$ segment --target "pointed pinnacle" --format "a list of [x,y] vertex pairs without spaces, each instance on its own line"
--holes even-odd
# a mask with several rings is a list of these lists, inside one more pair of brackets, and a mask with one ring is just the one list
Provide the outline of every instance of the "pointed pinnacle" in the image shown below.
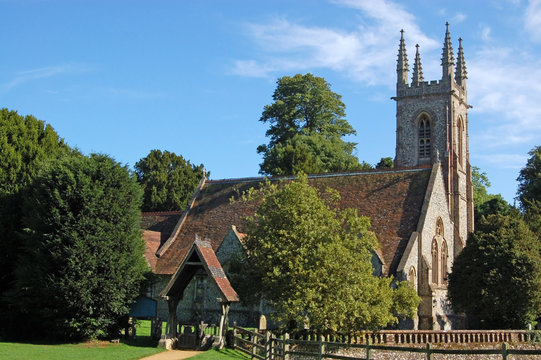
[[414,64],[412,81],[412,85],[416,86],[420,83],[424,81],[420,56],[419,49],[419,44],[416,44],[416,54]]
[[402,73],[400,74],[406,73],[406,75],[409,69],[407,57],[406,48],[404,38],[404,31],[402,28],[401,32],[401,36],[399,46],[398,58],[397,63],[397,72]]
[[467,73],[463,50],[462,45],[462,38],[459,38],[459,47],[457,57],[457,64],[455,74],[455,78],[457,82],[458,83],[462,85],[462,80],[468,79],[467,78]]

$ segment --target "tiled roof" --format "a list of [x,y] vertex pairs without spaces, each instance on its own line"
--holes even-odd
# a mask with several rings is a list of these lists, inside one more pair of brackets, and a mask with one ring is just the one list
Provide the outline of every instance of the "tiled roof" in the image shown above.
[[146,246],[145,247],[145,258],[148,264],[152,271],[156,271],[155,270],[157,259],[155,254],[159,247],[161,242],[161,233],[156,231],[144,230],[143,233],[143,237],[145,241]]
[[141,227],[143,230],[147,230],[156,232],[160,233],[160,246],[166,241],[172,232],[175,226],[179,220],[183,212],[181,211],[169,211],[167,212],[143,212],[141,215]]
[[[341,195],[340,208],[357,208],[359,214],[370,217],[373,229],[381,246],[381,252],[386,266],[387,274],[394,274],[411,233],[416,230],[430,176],[430,167],[418,168],[352,173],[315,175],[309,176],[310,184],[323,190],[328,187],[338,190]],[[243,217],[255,213],[256,204],[239,201],[231,203],[230,198],[238,199],[243,192],[262,183],[263,178],[250,178],[207,181],[197,196],[193,206],[186,215],[185,220],[176,237],[157,260],[155,270],[159,274],[172,274],[186,255],[193,243],[195,234],[210,239],[213,251],[217,250],[232,225],[236,225],[239,233],[245,232]]]
[[[238,302],[239,298],[226,276],[224,271],[213,250],[209,241],[201,241],[196,238],[189,250],[185,255],[169,282],[162,292],[162,295],[168,296],[173,295],[177,296],[183,294],[185,288],[196,273],[198,269],[203,268],[207,274],[214,282],[217,286],[222,296],[222,302]],[[197,259],[199,261],[193,262]]]

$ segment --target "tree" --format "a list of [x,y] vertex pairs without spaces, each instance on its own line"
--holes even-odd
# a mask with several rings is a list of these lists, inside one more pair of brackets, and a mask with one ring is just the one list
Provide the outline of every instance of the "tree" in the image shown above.
[[270,138],[268,145],[261,145],[257,148],[257,152],[263,155],[263,161],[260,165],[260,173],[271,175],[287,175],[301,172],[308,173],[320,173],[361,169],[358,159],[352,154],[355,149],[355,143],[343,141],[343,137],[357,133],[345,119],[345,105],[341,100],[341,96],[331,91],[330,86],[323,78],[308,74],[304,75],[298,74],[292,77],[286,76],[278,79],[276,89],[273,95],[274,103],[265,106],[260,121],[271,124],[265,135]]
[[489,200],[490,196],[488,193],[487,188],[491,186],[491,184],[486,173],[482,172],[480,168],[476,166],[472,166],[472,178],[473,192],[474,204],[481,204]]
[[510,215],[490,215],[480,221],[475,232],[470,235],[466,246],[454,261],[452,273],[449,278],[449,295],[454,311],[463,312],[479,322],[473,326],[488,329],[498,329],[507,328],[524,329],[528,323],[532,323],[541,313],[541,245],[534,233],[529,229],[519,214]]
[[394,163],[392,158],[390,157],[382,157],[379,162],[380,163],[376,164],[375,168],[378,169],[392,168],[394,167]]
[[183,210],[192,196],[194,191],[204,174],[204,168],[202,164],[198,166],[193,165],[181,156],[171,152],[156,150],[151,150],[149,154],[136,163],[135,170],[139,182],[142,186],[144,191],[143,204],[142,211],[154,211]]
[[245,199],[260,198],[261,202],[254,216],[248,218],[247,236],[245,242],[247,251],[246,268],[250,269],[251,281],[254,289],[258,284],[260,295],[274,307],[276,320],[282,324],[297,324],[301,327],[307,324],[313,329],[322,332],[350,331],[396,324],[399,317],[413,317],[420,300],[409,283],[398,282],[393,289],[391,278],[374,277],[371,262],[372,252],[378,244],[368,218],[358,216],[354,209],[339,210],[331,205],[340,197],[336,191],[330,190],[322,194],[309,185],[305,175],[301,175],[298,180],[280,186],[269,184],[259,190],[249,192]]
[[532,231],[533,233],[537,235],[541,242],[541,201],[534,200],[529,203],[529,207],[524,213],[524,219],[526,223]]
[[39,168],[40,163],[44,160],[57,157],[59,153],[66,153],[69,148],[50,125],[43,122],[30,115],[23,117],[16,112],[4,108],[0,110],[0,194],[14,194],[29,183]]
[[26,335],[49,336],[64,339],[79,339],[117,336],[123,318],[127,316],[130,304],[140,292],[141,283],[148,268],[143,256],[144,246],[139,225],[140,221],[141,190],[134,176],[127,169],[105,155],[92,155],[88,157],[77,155],[66,157],[44,166],[30,186],[24,203],[25,211],[24,225],[27,230],[24,238],[25,246],[17,265],[15,287],[10,296],[12,305],[17,313],[17,323],[24,328]]
[[[21,208],[22,200],[22,194],[26,186],[30,183],[44,161],[56,158],[70,151],[68,147],[51,126],[30,115],[23,117],[16,112],[5,109],[0,109],[0,269],[0,299],[4,297],[6,290],[9,289],[14,279],[13,273],[20,245],[18,233],[22,228],[21,221],[23,212]],[[0,328],[9,325],[1,319],[7,311],[5,302],[0,301]]]
[[529,209],[531,201],[541,201],[541,146],[536,146],[528,153],[530,157],[527,162],[525,167],[521,169],[518,179],[519,185],[517,193],[523,210]]

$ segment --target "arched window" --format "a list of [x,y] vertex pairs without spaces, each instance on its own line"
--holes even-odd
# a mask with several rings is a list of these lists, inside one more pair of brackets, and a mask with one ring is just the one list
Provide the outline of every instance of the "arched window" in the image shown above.
[[461,118],[458,118],[457,127],[457,135],[458,139],[457,144],[458,150],[457,148],[457,153],[460,165],[463,165],[463,136],[464,136],[463,132],[464,132],[462,120]]
[[444,229],[443,222],[441,218],[442,217],[439,217],[436,222],[436,235],[444,236]]
[[416,275],[415,268],[412,266],[410,269],[408,279],[412,285],[415,285],[415,279]]
[[431,154],[431,145],[430,140],[431,134],[430,123],[429,119],[427,115],[422,115],[419,122],[419,158],[421,159],[430,158]]
[[441,271],[442,275],[443,283],[447,283],[447,257],[448,259],[447,246],[445,239],[442,244],[441,251]]
[[436,239],[434,239],[432,243],[432,283],[437,284],[438,282],[438,254],[438,247]]

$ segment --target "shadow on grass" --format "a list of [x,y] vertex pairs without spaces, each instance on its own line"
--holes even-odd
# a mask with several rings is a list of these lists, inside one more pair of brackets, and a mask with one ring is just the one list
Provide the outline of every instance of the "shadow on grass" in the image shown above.
[[[102,340],[84,340],[69,342],[71,341],[65,341],[45,338],[39,339],[22,339],[6,337],[7,338],[0,338],[0,342],[6,342],[23,344],[28,345],[77,345],[86,344],[90,345],[94,344],[114,344],[109,340],[104,339]],[[119,342],[130,346],[137,347],[157,348],[159,340],[154,340],[149,336],[142,336],[138,336],[134,339],[130,339],[122,337],[119,337]]]
[[238,359],[245,360],[250,358],[250,357],[242,353],[235,350],[229,349],[223,349],[221,350],[209,350],[190,359],[197,360],[207,360],[230,359]]
[[150,336],[146,336],[142,335],[144,336],[138,336],[134,339],[124,339],[122,338],[119,340],[127,345],[137,347],[152,347],[156,348],[158,345],[159,340],[153,340]]

